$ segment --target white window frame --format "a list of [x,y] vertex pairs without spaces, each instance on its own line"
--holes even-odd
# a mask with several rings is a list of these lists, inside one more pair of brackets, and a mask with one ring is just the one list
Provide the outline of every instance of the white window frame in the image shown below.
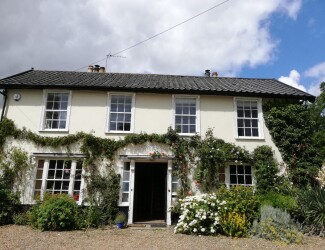
[[[37,158],[36,161],[36,165],[34,178],[33,185],[33,190],[32,194],[33,196],[33,200],[35,199],[36,183],[37,180],[42,180],[41,185],[40,196],[41,200],[43,199],[45,192],[46,194],[46,189],[48,178],[48,174],[50,162],[52,160],[58,161],[59,160],[67,161],[71,161],[70,178],[66,180],[69,180],[69,185],[68,194],[72,197],[73,197],[75,178],[77,163],[78,159],[60,158],[52,157],[50,158]],[[82,167],[81,179],[79,195],[79,200],[75,202],[79,205],[81,205],[83,198],[83,191],[85,183],[84,182],[84,177],[83,177],[85,173],[84,167]],[[38,163],[40,159],[44,161],[43,166],[42,178],[37,178]]]
[[[107,104],[107,109],[106,122],[106,126],[105,124],[106,129],[105,133],[109,133],[122,134],[134,133],[134,129],[135,125],[134,126],[135,116],[135,93],[116,92],[108,92],[107,95],[108,95]],[[111,97],[113,96],[131,96],[132,98],[131,106],[132,104],[131,111],[131,120],[130,131],[122,131],[110,130],[110,117],[111,101]]]
[[176,99],[180,98],[181,99],[195,99],[196,101],[196,129],[195,133],[179,133],[180,136],[193,136],[196,134],[200,134],[200,96],[196,95],[172,95],[172,126],[175,131],[176,127],[175,121],[176,111]]
[[[129,161],[124,161],[120,169],[120,191],[119,206],[129,206],[131,198],[131,162]],[[129,175],[129,179],[128,181],[124,181],[123,178],[125,170],[124,169],[126,163],[129,164],[129,171],[128,169]],[[129,188],[128,192],[123,191],[123,184],[124,182],[128,182],[129,184]],[[127,202],[123,202],[122,199],[123,193],[128,193],[128,200]]]
[[[249,140],[264,139],[264,133],[263,128],[264,126],[262,108],[262,99],[260,98],[252,98],[238,97],[234,97],[234,121],[235,127],[234,125],[235,131],[235,138],[238,139],[247,139]],[[253,101],[257,102],[258,114],[258,130],[259,136],[239,136],[238,133],[238,125],[237,106],[237,102],[240,101]]]
[[244,186],[255,186],[256,182],[255,183],[254,173],[255,169],[254,168],[251,164],[242,163],[238,163],[232,162],[233,163],[228,163],[225,167],[225,184],[227,188],[230,188],[231,185],[230,180],[230,167],[231,165],[242,166],[250,166],[251,168],[251,170],[252,184],[248,185],[244,184],[239,184],[237,185]]
[[[43,93],[43,104],[41,118],[40,131],[56,131],[60,132],[60,131],[64,132],[68,132],[69,130],[70,117],[71,107],[72,91],[62,90],[44,90]],[[58,128],[59,129],[53,129],[45,128],[46,110],[46,108],[48,96],[49,93],[67,93],[68,95],[67,118],[66,116],[66,128],[62,129]]]
[[[179,190],[181,186],[180,179],[177,175],[173,174],[171,178],[171,186],[172,196],[177,196],[178,190]],[[176,184],[177,186],[176,192],[174,192],[173,188],[173,184]],[[176,178],[176,180],[173,180],[173,178]]]

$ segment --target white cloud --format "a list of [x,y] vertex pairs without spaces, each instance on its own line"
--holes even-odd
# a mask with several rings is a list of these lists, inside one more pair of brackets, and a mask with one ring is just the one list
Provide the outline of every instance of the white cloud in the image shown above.
[[302,0],[294,1],[287,0],[283,0],[280,5],[291,18],[296,19],[299,11],[302,5]]
[[[46,0],[23,1],[15,0],[0,0],[0,15],[3,19],[0,23],[0,77],[16,73],[34,67],[38,69],[74,70],[82,66],[86,66],[95,60],[104,58],[110,52],[117,52],[164,30],[222,1],[208,0],[166,0],[162,1],[140,0],[136,1],[128,0],[84,0],[74,1],[58,0],[54,1]],[[273,59],[277,43],[270,35],[269,24],[271,17],[274,13],[281,12],[294,19],[301,6],[301,0],[249,0],[241,1],[233,0],[185,24],[122,54],[127,59],[111,58],[108,62],[108,71],[113,72],[142,72],[199,75],[206,69],[216,70],[221,75],[236,75],[244,67],[253,67],[267,63]],[[105,65],[105,60],[99,63]]]
[[308,77],[316,78],[320,80],[320,81],[324,81],[325,79],[325,62],[322,62],[310,68],[311,69],[306,70],[304,74]]
[[320,88],[320,83],[324,81],[325,81],[325,62],[320,62],[322,63],[317,64],[312,67],[308,69],[304,72],[304,76],[308,77],[313,79],[309,89],[311,93],[317,96],[321,93]]
[[300,80],[300,73],[296,70],[291,70],[289,74],[289,76],[281,76],[278,80],[286,84],[301,90],[306,92],[306,88],[299,82]]

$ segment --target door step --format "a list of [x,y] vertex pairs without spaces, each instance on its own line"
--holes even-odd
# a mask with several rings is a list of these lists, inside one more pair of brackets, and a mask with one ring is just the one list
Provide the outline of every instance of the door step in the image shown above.
[[134,224],[129,224],[128,227],[132,229],[166,229],[167,227],[168,226],[164,223],[160,223],[156,224],[152,223],[136,223]]

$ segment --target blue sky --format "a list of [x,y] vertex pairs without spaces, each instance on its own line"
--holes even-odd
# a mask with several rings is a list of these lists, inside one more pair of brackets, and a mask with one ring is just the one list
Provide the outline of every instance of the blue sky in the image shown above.
[[[218,72],[219,76],[262,78],[275,78],[315,95],[319,94],[319,83],[325,80],[325,0],[165,0],[161,1],[143,0],[80,0],[76,1],[56,0],[0,0],[0,15],[3,19],[0,23],[0,79],[32,68],[43,70],[85,71],[90,63],[108,67],[106,72],[145,73],[187,75],[204,75],[205,69]],[[106,63],[105,56],[125,49],[209,9],[218,6],[209,11],[153,39],[119,54],[125,58],[110,58]]]
[[324,73],[314,74],[314,76],[308,76],[307,71],[315,66],[325,62],[325,1],[321,0],[304,0],[295,20],[281,13],[275,13],[270,20],[270,33],[274,40],[278,41],[278,43],[274,58],[269,62],[254,68],[244,68],[240,75],[243,77],[249,77],[253,75],[258,75],[265,78],[285,76],[289,76],[291,70],[296,70],[300,75],[299,84],[304,86],[308,90],[312,85],[316,85],[325,80]]

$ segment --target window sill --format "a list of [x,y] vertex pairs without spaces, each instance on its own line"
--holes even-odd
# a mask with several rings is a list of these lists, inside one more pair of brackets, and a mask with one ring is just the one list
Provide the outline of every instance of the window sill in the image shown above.
[[265,141],[265,138],[263,137],[235,137],[236,140],[246,140],[253,141],[251,140],[261,141]]
[[135,132],[132,131],[105,131],[105,134],[131,134]]
[[128,207],[129,205],[129,203],[119,203],[119,205],[117,206],[122,207]]
[[178,133],[179,136],[184,137],[192,137],[200,134],[198,133],[200,132],[195,132],[197,133]]
[[43,130],[39,130],[40,133],[69,133],[69,130],[67,129],[45,129]]

